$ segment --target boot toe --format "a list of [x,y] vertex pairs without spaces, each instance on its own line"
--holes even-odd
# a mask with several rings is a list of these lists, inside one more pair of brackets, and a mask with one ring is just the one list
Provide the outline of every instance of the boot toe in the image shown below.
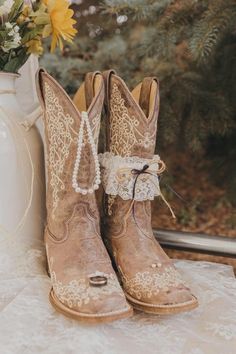
[[[114,293],[110,295],[104,296],[103,297],[103,298],[99,300],[99,299],[93,302],[92,311],[93,313],[101,316],[102,315],[110,315],[117,314],[129,311],[131,310],[131,308],[127,301],[121,289],[120,292]],[[88,309],[84,308],[83,311],[88,311]]]
[[178,305],[184,304],[192,301],[193,300],[193,296],[190,291],[189,289],[184,286],[180,286],[177,288],[168,288],[160,290],[158,289],[154,290],[154,295],[148,298],[147,297],[143,297],[141,301],[142,301],[155,305],[167,306]]
[[134,276],[129,279],[126,278],[123,283],[127,294],[137,301],[154,307],[157,306],[165,307],[177,306],[181,307],[192,302],[196,303],[196,298],[192,295],[190,290],[184,282],[181,277],[181,276],[173,266],[168,266],[160,272],[148,271],[140,273],[136,273]]
[[93,286],[89,283],[88,278],[81,278],[78,280],[72,280],[68,283],[64,284],[54,278],[53,281],[53,289],[54,297],[53,301],[56,306],[64,309],[64,312],[68,311],[76,315],[81,316],[94,317],[92,318],[126,314],[126,312],[131,314],[132,310],[126,301],[125,296],[115,275],[111,273],[108,277],[107,284],[103,286]]

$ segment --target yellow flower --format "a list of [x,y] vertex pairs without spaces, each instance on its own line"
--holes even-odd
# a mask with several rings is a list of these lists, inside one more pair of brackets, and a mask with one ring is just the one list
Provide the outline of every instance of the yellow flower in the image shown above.
[[18,18],[17,17],[16,23],[19,25],[23,24],[25,20],[25,16],[21,14]]
[[24,5],[22,13],[24,17],[28,17],[31,11],[31,7],[28,5]]
[[58,44],[61,50],[63,47],[63,40],[71,42],[74,36],[77,32],[73,25],[77,22],[71,18],[74,13],[72,9],[69,9],[69,2],[66,0],[43,0],[43,2],[46,6],[50,17],[50,24],[45,26],[43,34],[44,38],[52,35],[51,50],[52,53],[55,49]]
[[37,38],[35,38],[25,43],[25,46],[28,48],[27,53],[39,55],[40,56],[43,52],[43,48],[42,43],[40,39],[40,38],[35,37]]
[[31,7],[30,9],[29,5],[25,5],[24,4],[23,9],[16,21],[18,25],[19,24],[23,24],[26,20],[29,20],[29,17],[28,17],[31,11]]

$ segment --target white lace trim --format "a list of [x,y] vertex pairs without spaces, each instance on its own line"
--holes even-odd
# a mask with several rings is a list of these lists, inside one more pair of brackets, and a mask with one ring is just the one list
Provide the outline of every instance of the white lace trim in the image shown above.
[[[77,280],[72,280],[66,285],[59,281],[56,276],[56,274],[53,270],[51,273],[51,278],[54,291],[59,300],[66,305],[71,308],[78,306],[79,307],[92,301],[98,300],[104,297],[104,296],[108,296],[114,293],[117,293],[117,295],[122,296],[121,288],[117,279],[114,274],[106,274],[108,281],[107,285],[102,287],[94,287],[89,284],[89,279],[85,278],[81,278]],[[96,272],[93,276],[103,274],[105,273]]]
[[142,272],[138,272],[133,278],[128,279],[123,276],[123,285],[127,292],[135,297],[140,300],[143,296],[149,298],[153,296],[157,295],[162,291],[168,291],[170,287],[174,287],[182,286],[187,287],[186,283],[183,280],[181,276],[177,270],[174,267],[170,266],[165,268],[162,272],[160,272],[153,270],[153,272],[147,271]]
[[[119,196],[124,200],[128,200],[133,199],[138,201],[153,200],[155,196],[161,195],[158,177],[158,173],[162,170],[164,164],[163,163],[158,155],[154,155],[153,159],[144,159],[136,156],[132,157],[123,157],[107,152],[103,154],[99,154],[99,158],[102,169],[102,182],[106,194],[114,196]],[[134,170],[141,171],[145,165],[149,166],[145,173],[141,173],[138,177]],[[132,197],[134,192],[134,198]],[[134,186],[135,188],[135,194],[134,191]]]

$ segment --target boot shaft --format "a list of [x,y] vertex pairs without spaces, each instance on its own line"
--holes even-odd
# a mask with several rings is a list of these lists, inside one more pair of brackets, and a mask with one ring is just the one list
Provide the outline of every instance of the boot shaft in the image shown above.
[[[159,84],[155,77],[147,77],[131,92],[123,80],[112,70],[103,73],[105,85],[105,103],[107,114],[107,132],[106,136],[107,148],[106,150],[113,154],[122,158],[135,157],[142,159],[149,159],[153,158],[156,142],[157,124],[159,109]],[[132,193],[129,187],[129,196],[123,197],[121,192],[116,198],[111,195],[107,196],[107,214],[113,215],[109,222],[109,227],[122,228],[125,233],[124,220],[124,216],[130,215],[131,217],[131,198],[130,193]],[[143,207],[150,215],[150,201],[140,203],[136,203],[136,214],[143,214]],[[119,221],[114,215],[117,210],[123,215]],[[153,177],[154,183],[156,182],[156,177]],[[106,181],[106,190],[108,193],[107,183]],[[123,183],[127,183],[127,177]],[[114,229],[112,233],[117,233]],[[141,163],[138,162],[136,167]],[[125,185],[123,190],[125,193]]]
[[41,68],[37,75],[38,93],[41,104],[44,110],[44,119],[46,150],[47,184],[47,223],[50,230],[59,239],[64,237],[66,230],[66,221],[72,216],[75,206],[82,203],[89,212],[98,216],[96,201],[94,193],[89,193],[85,195],[76,192],[73,186],[73,174],[75,175],[75,179],[82,189],[89,189],[95,183],[96,170],[95,159],[89,139],[89,135],[85,125],[83,131],[82,149],[80,155],[79,171],[75,174],[76,161],[78,161],[78,136],[80,131],[82,119],[82,111],[87,112],[87,116],[92,135],[96,151],[97,147],[100,125],[100,120],[104,97],[104,84],[101,74],[97,73],[89,73],[86,77],[85,82],[77,92],[74,98],[74,103],[55,80]]
[[106,89],[107,125],[107,150],[115,154],[123,157],[136,156],[143,158],[151,158],[155,152],[156,139],[157,123],[159,108],[159,86],[156,78],[145,78],[131,93],[121,78],[115,75],[114,71],[109,71],[104,73]]

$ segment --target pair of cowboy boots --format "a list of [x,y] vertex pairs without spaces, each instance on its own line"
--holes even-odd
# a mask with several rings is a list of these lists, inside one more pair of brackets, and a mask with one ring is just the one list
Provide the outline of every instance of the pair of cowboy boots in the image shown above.
[[[159,105],[159,92],[158,83],[155,78],[147,78],[131,92],[122,80],[113,71],[89,73],[72,101],[58,83],[41,68],[36,77],[39,99],[44,111],[44,119],[46,146],[47,186],[47,225],[45,231],[45,240],[48,263],[52,284],[49,298],[52,304],[59,312],[76,319],[93,323],[106,322],[131,316],[134,308],[148,313],[163,314],[175,313],[192,309],[197,306],[197,299],[193,296],[170,260],[154,238],[151,225],[151,200],[157,195],[161,195],[158,177],[165,167],[158,155],[154,155]],[[106,153],[98,155],[97,150],[102,109],[105,105],[107,130],[106,143]],[[95,193],[101,182],[105,191],[106,212],[102,222],[103,240],[100,231],[100,213]]]

